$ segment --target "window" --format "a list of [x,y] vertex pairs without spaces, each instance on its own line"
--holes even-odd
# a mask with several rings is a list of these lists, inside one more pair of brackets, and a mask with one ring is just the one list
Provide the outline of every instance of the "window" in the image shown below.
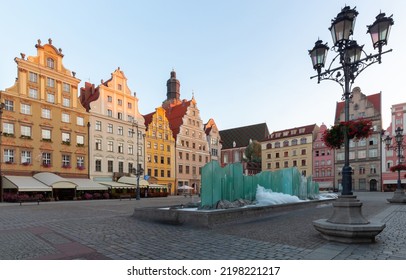
[[45,166],[51,166],[51,153],[44,153],[46,152],[42,153],[42,165]]
[[376,169],[377,170],[375,165],[370,165],[370,174],[376,174],[377,173]]
[[96,150],[102,150],[102,140],[100,139],[96,139],[95,142],[96,146]]
[[21,137],[24,138],[31,138],[31,127],[29,126],[24,126],[22,124],[20,128],[21,132]]
[[101,172],[102,170],[101,165],[101,161],[102,160],[98,159],[96,160],[95,161],[95,171],[97,172]]
[[298,140],[297,139],[293,139],[292,142],[291,146],[292,145],[293,146],[298,144]]
[[62,144],[66,144],[69,145],[71,141],[70,137],[70,133],[62,132]]
[[118,153],[120,153],[120,154],[124,153],[124,144],[122,143],[118,143]]
[[31,98],[38,99],[38,90],[33,88],[30,88],[29,91],[29,97]]
[[52,68],[52,70],[55,66],[54,60],[51,58],[47,58],[47,67]]
[[123,173],[124,171],[124,163],[121,161],[119,161],[118,164],[118,172]]
[[62,122],[66,123],[70,123],[70,115],[66,113],[62,113]]
[[118,118],[118,119],[122,120],[123,118],[123,113],[122,112],[118,112],[117,116]]
[[118,99],[117,102],[118,105],[121,106],[122,106],[123,102],[122,99]]
[[284,168],[288,168],[288,161],[285,161],[284,164]]
[[41,114],[42,118],[51,119],[51,113],[50,109],[42,108],[42,112]]
[[179,175],[180,174],[184,173],[183,172],[183,165],[179,165],[178,168]]
[[275,168],[279,169],[280,168],[280,164],[281,163],[277,162],[276,161]]
[[369,157],[377,157],[378,155],[378,150],[376,149],[369,149],[368,152]]
[[107,115],[110,117],[112,117],[113,113],[112,115],[112,110],[108,109],[107,111]]
[[3,158],[4,162],[9,163],[14,163],[14,150],[10,149],[4,149],[4,156]]
[[123,135],[123,128],[124,127],[120,126],[118,128],[118,135]]
[[70,92],[70,84],[64,83],[63,84],[63,91],[66,92]]
[[307,143],[307,139],[305,138],[301,138],[300,141],[301,144],[306,144]]
[[188,166],[185,166],[185,172],[186,174],[190,174],[190,166],[186,165]]
[[55,102],[55,95],[52,93],[47,93],[47,102],[54,104]]
[[42,129],[42,140],[51,140],[51,131],[47,129]]
[[82,135],[77,135],[76,137],[76,141],[77,145],[83,146],[84,144],[84,136]]
[[114,167],[113,162],[112,160],[108,160],[107,164],[108,162],[108,166],[107,166],[108,168],[108,172],[113,172],[113,165]]
[[3,123],[3,135],[7,136],[8,135],[14,135],[14,124],[8,123]]
[[366,158],[366,150],[359,150],[358,153],[358,159],[365,158]]
[[132,103],[128,102],[127,107],[129,108],[127,109],[132,109]]
[[71,167],[70,162],[70,155],[62,155],[62,167],[66,168],[70,168]]
[[20,113],[26,115],[31,115],[31,105],[26,104],[22,103],[21,102],[20,109]]
[[277,152],[275,155],[276,158],[279,158],[280,156],[279,152],[278,154]]
[[274,146],[276,147],[274,148],[280,148],[280,142],[276,142]]
[[284,157],[288,157],[289,155],[288,156],[288,151],[285,151],[284,153]]
[[301,163],[302,166],[306,166],[306,160],[302,160]]
[[359,174],[365,174],[365,167],[360,166],[359,169]]
[[128,145],[128,153],[129,155],[133,155],[134,152],[133,145]]
[[30,164],[31,162],[32,157],[31,155],[31,151],[28,151],[25,150],[21,151],[21,163],[24,164]]
[[38,79],[38,75],[36,73],[30,72],[29,75],[29,81],[35,83],[37,83]]
[[108,124],[107,128],[107,132],[109,133],[113,133],[113,124]]
[[47,80],[47,84],[45,84],[49,87],[50,87],[54,88],[55,86],[55,80],[51,78],[48,77]]
[[84,168],[84,157],[82,156],[78,156],[76,162],[76,164],[77,168],[82,169]]
[[110,152],[113,152],[114,147],[113,142],[114,141],[108,141],[108,149],[106,149]]
[[5,110],[10,111],[14,111],[14,102],[11,100],[5,100]]
[[108,96],[107,99],[108,102],[112,102],[112,96]]
[[84,126],[84,118],[82,117],[77,116],[77,119],[76,124],[80,126]]
[[95,124],[95,130],[97,131],[101,131],[102,130],[102,126],[101,121],[96,121]]
[[306,149],[302,149],[301,151],[301,155],[306,155]]
[[289,145],[289,141],[287,140],[286,139],[283,143],[283,147],[288,147]]
[[65,98],[64,96],[62,105],[65,107],[70,107],[70,99],[69,98]]

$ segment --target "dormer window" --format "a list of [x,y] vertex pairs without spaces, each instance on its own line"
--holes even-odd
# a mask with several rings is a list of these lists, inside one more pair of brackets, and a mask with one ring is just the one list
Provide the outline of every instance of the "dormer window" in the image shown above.
[[47,67],[54,69],[55,67],[55,63],[53,59],[51,58],[47,58]]

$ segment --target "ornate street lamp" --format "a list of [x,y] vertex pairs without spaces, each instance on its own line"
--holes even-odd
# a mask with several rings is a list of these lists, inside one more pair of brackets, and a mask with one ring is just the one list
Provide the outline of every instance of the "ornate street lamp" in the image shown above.
[[404,203],[406,202],[406,198],[404,190],[402,189],[401,182],[400,174],[402,161],[402,151],[404,151],[403,136],[403,129],[399,126],[395,131],[395,137],[396,145],[392,145],[392,139],[388,134],[384,140],[388,151],[390,149],[397,151],[398,162],[396,170],[398,174],[397,183],[397,187],[392,198],[387,200],[392,203]]
[[[319,83],[323,80],[329,80],[337,82],[343,88],[343,94],[342,98],[345,102],[345,121],[349,122],[349,105],[351,97],[351,88],[357,76],[369,66],[377,62],[381,64],[381,55],[393,50],[382,52],[382,46],[387,44],[390,27],[394,24],[392,17],[385,17],[384,13],[379,14],[374,24],[368,27],[368,31],[371,35],[374,48],[378,48],[378,53],[373,55],[368,55],[363,50],[363,46],[358,45],[356,41],[351,38],[354,30],[356,18],[358,14],[356,10],[347,6],[332,20],[330,29],[334,45],[331,49],[337,53],[328,67],[324,72],[322,71],[325,66],[325,61],[329,48],[320,40],[316,41],[314,48],[308,51],[314,68],[318,73],[310,78],[317,78]],[[354,234],[360,236],[360,238],[348,238],[348,231],[346,234],[344,229],[337,225],[349,225],[370,224],[361,214],[361,204],[352,193],[352,169],[349,163],[349,140],[348,131],[344,131],[344,166],[342,170],[342,181],[343,187],[341,195],[334,204],[334,212],[332,217],[325,221],[315,221],[315,227],[327,238],[339,241],[350,242],[356,239],[362,239],[361,236],[365,235],[365,240],[373,240],[378,233],[383,230],[384,225],[376,227],[375,236],[368,235],[367,230],[364,232],[359,232],[355,225],[353,228]],[[335,230],[331,230],[331,222],[334,226]],[[364,54],[364,58],[360,57]]]

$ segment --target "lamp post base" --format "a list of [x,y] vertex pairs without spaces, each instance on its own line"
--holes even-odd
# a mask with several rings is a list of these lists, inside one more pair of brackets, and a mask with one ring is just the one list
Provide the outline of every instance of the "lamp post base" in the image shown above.
[[385,224],[376,222],[370,222],[363,217],[361,211],[362,203],[352,195],[341,195],[333,205],[334,209],[333,214],[329,219],[321,219],[312,222],[316,230],[319,231],[324,238],[330,241],[335,241],[343,243],[370,243],[375,241],[375,237],[385,228]]
[[392,203],[406,203],[406,197],[405,193],[403,189],[396,189],[392,198],[386,200],[389,202]]

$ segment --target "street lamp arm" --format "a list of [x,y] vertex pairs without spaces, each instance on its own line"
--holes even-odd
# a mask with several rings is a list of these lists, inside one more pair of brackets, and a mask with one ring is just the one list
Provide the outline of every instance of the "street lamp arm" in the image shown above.
[[347,68],[349,72],[350,84],[350,89],[358,75],[361,73],[368,67],[373,64],[377,63],[381,63],[381,56],[387,53],[392,52],[392,49],[386,51],[375,54],[367,55],[364,51],[365,57],[362,59],[349,64],[345,63],[335,68],[331,68],[336,60],[337,58],[341,57],[341,54],[337,54],[334,58],[330,64],[329,68],[323,72],[321,72],[316,75],[310,77],[309,79],[318,78],[318,82],[325,80],[329,80],[333,81],[337,83],[342,87],[343,91],[345,90],[345,75],[342,74],[345,70]]

